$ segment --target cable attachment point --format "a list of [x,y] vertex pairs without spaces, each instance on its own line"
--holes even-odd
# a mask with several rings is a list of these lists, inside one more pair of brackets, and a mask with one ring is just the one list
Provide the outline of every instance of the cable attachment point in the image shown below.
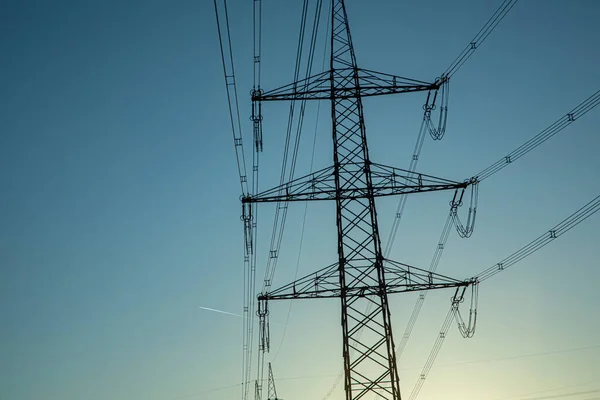
[[250,91],[250,93],[252,102],[256,102],[261,100],[264,92],[262,89],[254,89]]
[[262,129],[262,104],[260,100],[263,92],[261,89],[251,91],[252,101],[252,112],[251,119],[253,123],[253,135],[255,146],[255,152],[263,152]]
[[456,318],[459,330],[463,338],[472,338],[475,333],[477,318],[478,292],[478,286],[479,282],[476,278],[472,278],[469,283],[471,287],[471,295],[468,322],[465,322],[460,312],[459,307],[460,303],[464,302],[464,299],[467,286],[458,287],[452,299],[452,310]]
[[[465,187],[461,188],[459,194],[459,189],[456,190],[453,199],[450,203],[451,210],[450,211],[459,236],[463,238],[467,238],[471,236],[474,230],[477,209],[478,197],[478,186],[479,182],[476,178],[472,178],[465,182]],[[470,205],[466,222],[464,224],[458,215],[457,209],[463,205],[463,197],[467,186],[471,186],[470,201]]]
[[253,222],[252,207],[252,203],[242,202],[242,214],[240,218],[244,225],[244,234],[245,254],[248,256],[253,254]]
[[[424,120],[426,125],[433,140],[441,140],[445,133],[446,129],[448,109],[449,93],[449,79],[448,75],[443,75],[436,80],[435,84],[437,87],[434,92],[432,98],[431,94],[431,90],[428,94],[427,100],[424,106]],[[438,122],[436,127],[431,120],[432,111],[436,109],[436,104],[438,93],[440,97],[441,104],[440,108]]]
[[268,301],[259,297],[258,304],[258,309],[256,313],[259,319],[259,350],[265,352],[270,352],[270,339],[269,320]]

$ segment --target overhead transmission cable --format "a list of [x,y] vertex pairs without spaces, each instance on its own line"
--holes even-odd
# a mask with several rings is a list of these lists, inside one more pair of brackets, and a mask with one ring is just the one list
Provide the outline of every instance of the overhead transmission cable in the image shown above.
[[462,66],[473,54],[476,50],[487,38],[504,18],[507,14],[514,6],[518,0],[504,0],[502,3],[471,41],[455,59],[445,71],[442,76],[449,78],[459,70]]
[[[299,246],[294,275],[294,280],[297,279],[302,251],[308,207],[307,201],[304,205],[304,210],[302,219]],[[318,102],[317,106],[313,136],[309,173],[312,173],[314,165],[314,159],[316,147],[316,142],[320,112],[320,102]],[[289,302],[289,305],[282,335],[277,349],[273,357],[272,362],[276,359],[279,354],[282,345],[286,334],[293,302]],[[325,67],[326,56],[328,47],[328,41],[326,40],[323,48],[322,69],[326,68]],[[327,32],[329,27],[329,15],[327,19],[325,32]],[[329,14],[332,9],[328,6]]]
[[[593,380],[592,381],[588,381],[575,384],[565,385],[557,387],[550,389],[538,390],[534,392],[529,392],[524,394],[518,395],[512,395],[499,398],[495,398],[492,400],[503,400],[516,399],[525,400],[524,396],[547,394],[550,392],[562,391],[565,389],[572,389],[570,388],[585,386],[598,381]],[[576,392],[566,393],[562,394],[563,397],[567,397],[572,395]],[[585,399],[588,400],[598,400],[598,398],[594,399]]]
[[[491,33],[515,4],[517,0],[505,0],[498,8],[471,41],[442,75],[448,78],[456,72],[473,53],[476,49]],[[474,221],[474,207],[471,207],[468,219],[466,224],[460,224],[455,206],[450,212],[437,245],[430,266],[430,271],[435,272],[439,263],[451,229],[452,220],[460,227],[459,232],[464,237],[468,236],[473,232],[468,229]],[[428,98],[425,106],[426,112],[423,118],[408,170],[413,172],[418,162],[431,115],[427,112],[427,108],[435,107],[435,98],[431,106]],[[416,322],[426,295],[426,291],[419,296],[401,340],[397,348],[397,357],[400,358]],[[401,195],[392,226],[384,251],[385,256],[388,257],[396,237],[407,199],[407,195]],[[445,109],[441,112],[447,112],[447,94],[442,96]],[[476,192],[471,192],[474,197],[476,207]]]
[[[290,145],[292,141],[292,132],[294,125],[296,102],[292,101],[290,105],[282,165],[280,177],[280,185],[283,189],[284,183],[293,179],[296,167],[300,141],[303,125],[306,103],[306,99],[302,99],[300,103],[295,135],[290,159]],[[273,280],[277,264],[287,218],[288,206],[288,202],[277,202],[276,207],[271,238],[271,242],[262,292],[268,292]],[[316,5],[310,40],[305,75],[306,79],[311,75],[313,64],[322,6],[322,0],[319,0]],[[294,77],[294,83],[299,80],[304,44],[304,38],[307,24],[308,2],[309,1],[305,0],[303,6]],[[308,82],[305,78],[304,82]]]
[[[306,100],[301,100],[300,105],[300,110],[297,117],[295,136],[292,143],[292,131],[294,126],[296,102],[292,101],[290,105],[280,178],[281,187],[286,180],[292,180],[295,172],[303,124]],[[271,286],[276,268],[284,232],[288,209],[288,204],[284,202],[277,202],[274,216],[269,253],[265,270],[265,275],[262,292],[267,292]],[[268,320],[268,310],[259,307],[258,311],[259,321],[259,350],[257,376],[255,383],[257,396],[260,397],[262,392],[262,383],[264,379],[264,371],[265,353],[270,351],[270,342]],[[298,81],[302,66],[308,11],[308,0],[305,0],[303,4],[297,49],[294,82]],[[306,77],[310,76],[312,69],[322,5],[322,0],[318,0],[316,7],[309,46],[306,68]]]
[[429,356],[426,361],[422,371],[409,397],[409,400],[414,400],[418,395],[421,389],[430,370],[433,365],[445,338],[450,326],[454,319],[454,313],[451,307],[444,321],[441,329],[437,337],[432,350]]
[[[480,181],[489,177],[502,169],[549,139],[600,103],[600,89],[574,108],[564,116],[514,150],[505,157],[494,163],[475,176]],[[453,215],[457,215],[457,211],[456,207],[451,207],[450,211],[438,242],[431,262],[429,271],[434,272],[436,271],[449,236]],[[427,292],[423,292],[418,297],[403,335],[397,347],[397,357],[400,357],[410,337],[423,304],[427,296]],[[476,210],[476,200],[474,206],[469,207]],[[462,228],[462,233],[467,233],[464,228]]]
[[600,89],[593,94],[566,114],[532,138],[502,158],[475,175],[479,181],[486,179],[543,143],[568,126],[597,106],[600,102]]
[[[284,155],[281,168],[280,183],[282,187],[286,179],[292,180],[294,176],[301,135],[303,126],[304,112],[306,101],[301,101],[291,158],[288,162],[292,138],[292,130],[294,126],[295,104],[293,100],[290,105],[284,150]],[[268,292],[272,283],[278,259],[287,217],[288,206],[287,202],[277,202],[274,215],[270,246],[262,292]],[[294,81],[298,80],[302,63],[303,52],[308,10],[308,0],[304,1],[298,43]],[[310,76],[312,69],[322,3],[322,0],[316,4],[314,20],[310,42],[306,68],[306,77]],[[259,349],[263,352],[260,357],[264,358],[264,351],[268,352],[270,347],[268,335],[268,310],[259,310],[259,321],[261,333],[260,345]]]
[[[429,92],[424,108],[424,117],[425,125],[433,140],[440,140],[445,136],[448,113],[449,91],[450,77],[472,56],[475,51],[485,40],[516,4],[517,0],[504,0],[503,2],[471,41],[456,58],[441,76],[437,80],[438,87],[434,90]],[[433,112],[437,107],[438,97],[440,97],[439,103],[439,115],[437,125],[433,123],[431,118]]]
[[480,282],[486,280],[515,264],[545,246],[573,228],[588,218],[600,209],[600,195],[599,195],[581,208],[540,236],[517,251],[499,262],[475,276]]
[[[242,132],[239,109],[239,106],[231,41],[230,30],[228,18],[226,0],[223,0],[224,17],[220,17],[217,2],[217,0],[214,0],[214,5],[223,70],[226,85],[226,89],[231,127],[238,170],[242,195],[247,196],[249,192],[247,180],[247,176],[245,156],[242,141]],[[224,26],[221,25],[221,18],[224,18]]]
[[[521,248],[509,256],[480,273],[473,278],[478,283],[484,281],[506,269],[527,257],[570,230],[600,210],[600,194],[592,200],[536,239]],[[439,334],[436,338],[434,345],[411,394],[408,400],[415,400],[423,385],[446,337],[450,326],[453,320],[458,317],[460,322],[460,315],[458,311],[458,302],[453,301]],[[477,306],[473,302],[476,297],[476,293],[472,297],[471,312],[476,314],[476,310],[472,309]],[[472,327],[474,333],[474,324]]]
[[518,0],[504,0],[492,15],[477,33],[473,39],[454,60],[446,70],[443,75],[449,78],[456,73],[472,55],[502,21],[508,12],[514,7]]
[[[418,163],[425,136],[428,130],[434,139],[438,140],[442,138],[447,118],[448,102],[449,93],[448,88],[443,88],[449,84],[449,79],[471,56],[475,51],[487,38],[514,6],[518,0],[504,0],[488,20],[471,41],[456,58],[445,71],[442,75],[444,83],[442,85],[440,120],[438,128],[434,128],[431,122],[431,113],[436,107],[437,92],[432,96],[429,92],[427,100],[424,106],[425,111],[414,148],[412,157],[408,169],[410,171],[414,171]],[[385,246],[384,253],[387,258],[394,243],[403,214],[407,199],[407,195],[400,195],[398,204],[388,239]]]
[[[428,292],[423,290],[419,295],[412,312],[407,325],[400,341],[396,349],[397,358],[401,358],[404,350],[413,330]],[[431,272],[435,272],[437,268],[450,233],[452,229],[452,213],[450,213],[447,218],[431,262],[429,270]]]
[[[257,244],[258,224],[258,206],[250,204],[245,204],[244,207],[248,207],[250,216],[243,216],[249,221],[250,225],[246,230],[249,230],[254,244],[251,262],[251,277],[248,291],[249,305],[249,317],[247,324],[249,331],[250,342],[247,348],[248,352],[247,361],[244,400],[247,400],[249,394],[252,357],[254,342],[254,318],[256,311],[256,279],[257,251],[253,251]],[[253,0],[253,93],[261,93],[262,24],[262,0]],[[252,188],[254,194],[259,193],[259,155],[263,150],[262,127],[262,106],[260,102],[252,102],[252,113],[251,118],[253,125],[253,138],[254,142],[253,151],[253,183]],[[262,379],[264,367],[264,361],[260,356],[260,351],[257,357],[257,375],[261,378],[255,382],[255,395],[262,390]],[[259,331],[259,335],[263,332]]]
[[[230,120],[242,197],[249,195],[248,176],[246,166],[246,159],[244,149],[240,115],[233,54],[227,4],[227,0],[223,0],[219,7],[216,0],[214,0],[214,5],[220,50],[226,89]],[[242,376],[242,382],[247,383],[242,386],[242,399],[247,399],[250,370],[250,364],[252,341],[252,327],[253,321],[251,309],[254,302],[252,296],[252,271],[255,270],[256,262],[253,249],[252,237],[253,233],[248,231],[250,222],[244,220],[244,270],[243,299],[243,317]],[[257,169],[256,158],[253,156],[253,177],[256,178]]]

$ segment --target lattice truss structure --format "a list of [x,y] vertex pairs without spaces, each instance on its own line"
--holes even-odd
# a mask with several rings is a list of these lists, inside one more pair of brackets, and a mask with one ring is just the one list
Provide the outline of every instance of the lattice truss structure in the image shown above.
[[331,53],[329,70],[271,91],[256,90],[253,94],[253,109],[260,109],[263,102],[283,100],[329,100],[331,104],[333,148],[333,165],[258,194],[243,196],[245,215],[251,214],[252,203],[330,200],[336,202],[336,214],[338,258],[336,263],[282,287],[262,293],[259,297],[258,315],[262,328],[260,349],[268,348],[268,333],[264,332],[269,300],[340,297],[343,341],[344,387],[347,400],[358,400],[367,395],[394,400],[400,399],[399,378],[387,296],[392,293],[445,288],[465,288],[475,283],[475,280],[458,280],[383,258],[375,201],[375,197],[445,190],[462,190],[477,183],[477,178],[458,182],[382,165],[371,161],[368,150],[362,103],[363,97],[422,91],[436,91],[447,82],[443,77],[433,82],[425,82],[359,68],[355,57],[344,0],[333,0],[331,13]]

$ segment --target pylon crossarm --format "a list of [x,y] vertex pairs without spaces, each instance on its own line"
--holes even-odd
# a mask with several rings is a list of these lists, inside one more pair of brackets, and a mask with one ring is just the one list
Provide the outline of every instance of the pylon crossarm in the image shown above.
[[448,288],[457,288],[470,286],[474,283],[473,279],[464,280],[460,280],[402,263],[387,259],[385,259],[385,263],[384,270],[386,282],[386,289],[387,293],[393,293]]
[[372,163],[370,166],[374,192],[374,196],[385,196],[401,194],[406,194],[418,192],[435,191],[465,188],[477,182],[473,178],[460,182],[454,181],[429,175],[376,163]]
[[[366,187],[350,187],[339,190],[340,199],[358,199],[372,196],[376,197],[434,191],[460,189],[477,182],[473,179],[459,182],[375,163],[370,163],[370,169],[372,180],[372,193]],[[256,195],[242,198],[242,203],[323,200],[335,200],[338,193],[335,188],[334,167],[332,166],[301,177]],[[362,166],[357,166],[357,172],[362,170]]]
[[[339,280],[338,263],[334,263],[322,269],[275,290],[260,294],[258,297],[259,302],[267,300],[306,298],[333,297],[339,297]],[[338,291],[338,295],[333,296],[332,293]]]
[[[426,82],[389,74],[358,68],[358,87],[351,86],[335,88],[333,93],[331,87],[331,71],[326,71],[266,92],[258,91],[253,93],[252,100],[257,101],[300,100],[310,100],[339,99],[363,97],[432,90],[438,89],[442,82],[438,80],[433,83]],[[336,77],[350,76],[354,77],[354,68],[338,68],[333,73]]]
[[[384,288],[378,285],[358,285],[345,288],[344,294],[348,297],[354,296],[358,297],[377,296],[381,295],[383,289],[387,294],[437,289],[467,287],[474,283],[472,279],[462,281],[412,266],[390,260],[385,260],[384,272],[386,283]],[[325,298],[339,298],[342,294],[339,278],[338,263],[335,263],[291,283],[269,292],[260,294],[258,298],[259,302],[271,300]],[[347,268],[347,273],[357,270],[359,276],[361,270],[372,268],[371,266]]]
[[293,180],[286,183],[253,196],[247,196],[242,198],[242,203],[270,202],[287,201],[324,200],[335,198],[334,167],[328,167]]

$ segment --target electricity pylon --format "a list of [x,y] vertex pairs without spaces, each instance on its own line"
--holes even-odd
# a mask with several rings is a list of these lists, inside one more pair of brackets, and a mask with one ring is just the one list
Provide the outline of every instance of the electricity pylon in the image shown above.
[[[329,70],[271,91],[256,90],[251,97],[257,110],[263,102],[282,100],[331,100],[333,151],[333,165],[264,192],[244,197],[241,201],[247,209],[252,203],[272,202],[334,200],[336,205],[337,244],[338,262],[280,288],[259,295],[259,320],[261,324],[261,349],[269,349],[265,332],[268,300],[339,297],[341,300],[341,320],[343,340],[344,387],[347,400],[357,400],[370,393],[385,399],[399,400],[401,396],[388,299],[388,294],[402,292],[469,286],[473,281],[463,281],[436,274],[384,258],[382,251],[375,202],[375,197],[434,191],[463,189],[477,182],[473,179],[457,182],[374,163],[369,158],[362,102],[363,97],[422,91],[436,91],[446,82],[443,77],[431,83],[359,68],[356,61],[344,1],[332,0],[331,53]],[[260,116],[254,115],[254,120],[260,120]]]
[[279,398],[278,399],[276,390],[274,377],[273,375],[271,363],[268,363],[268,396],[267,400],[283,400]]

